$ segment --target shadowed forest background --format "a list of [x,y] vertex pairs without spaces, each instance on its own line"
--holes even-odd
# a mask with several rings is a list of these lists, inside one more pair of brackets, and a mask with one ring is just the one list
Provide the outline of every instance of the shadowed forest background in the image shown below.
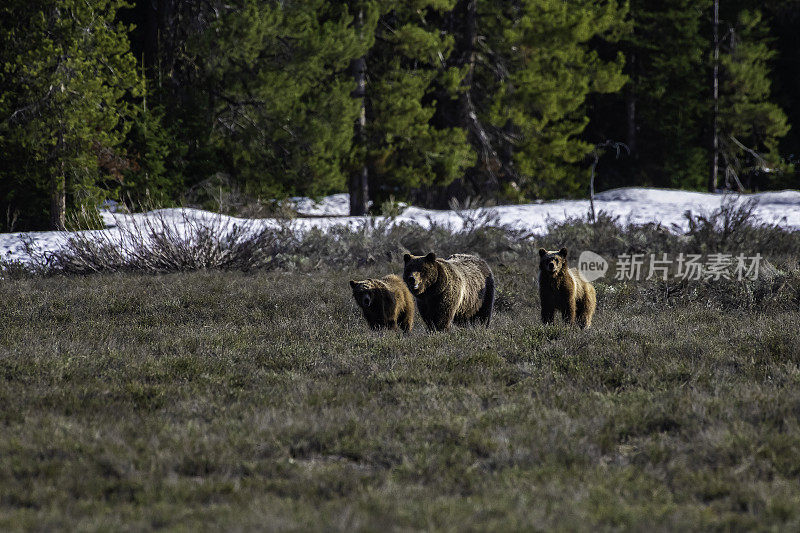
[[[192,205],[253,216],[271,215],[272,200],[294,195],[317,196],[349,190],[353,215],[403,200],[430,207],[447,207],[452,199],[507,203],[585,195],[592,162],[597,162],[597,189],[642,185],[703,190],[722,188],[756,190],[799,186],[794,163],[800,152],[800,106],[800,38],[797,31],[799,1],[634,0],[629,2],[582,0],[249,1],[115,0],[8,0],[0,9],[0,232],[66,226],[72,214],[92,214],[104,199],[123,201],[133,209],[155,205]],[[624,143],[619,156],[610,141]]]

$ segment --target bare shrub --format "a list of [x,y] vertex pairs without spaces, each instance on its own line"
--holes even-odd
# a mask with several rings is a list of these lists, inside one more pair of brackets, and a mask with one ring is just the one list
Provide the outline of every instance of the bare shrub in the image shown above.
[[715,252],[729,252],[768,253],[781,257],[796,256],[800,251],[800,232],[790,232],[774,224],[766,224],[757,219],[754,212],[759,202],[754,199],[742,200],[736,195],[725,195],[722,200],[720,208],[708,214],[695,214],[690,211],[685,212],[689,227],[686,235],[689,246],[698,253]]
[[589,216],[570,218],[549,224],[547,234],[538,239],[542,247],[555,248],[566,245],[575,250],[591,250],[602,255],[615,256],[620,254],[681,253],[707,254],[712,253],[744,253],[750,255],[759,253],[763,256],[770,256],[774,262],[786,263],[795,260],[800,254],[800,232],[786,230],[775,224],[765,224],[753,214],[757,202],[753,200],[741,201],[735,196],[725,196],[720,208],[705,214],[686,212],[688,231],[683,235],[658,223],[638,224],[627,224],[615,217],[600,211],[594,224]]
[[533,252],[533,242],[520,232],[507,227],[475,224],[466,224],[461,228],[430,221],[427,227],[417,223],[397,222],[391,219],[369,219],[354,228],[342,225],[334,226],[325,231],[314,229],[301,236],[298,252],[309,258],[312,263],[347,266],[370,264],[380,262],[400,263],[405,252],[419,254],[433,251],[443,256],[455,253],[475,253],[485,258],[499,261],[522,257]]
[[640,297],[644,300],[671,305],[685,305],[695,302],[702,303],[705,307],[728,311],[734,310],[759,311],[787,311],[800,309],[800,268],[784,270],[777,268],[765,260],[759,268],[758,276],[754,279],[743,279],[723,278],[716,280],[679,280],[647,282],[639,286]]
[[590,216],[569,218],[558,222],[551,222],[548,226],[548,233],[541,239],[542,247],[554,249],[566,245],[575,250],[591,250],[597,253],[611,256],[629,253],[669,252],[679,248],[679,237],[660,224],[655,223],[640,225],[622,223],[619,218],[600,211],[593,223]]
[[288,224],[265,225],[252,221],[235,222],[221,215],[202,216],[199,212],[183,209],[178,217],[171,216],[175,211],[158,210],[145,216],[135,216],[123,222],[119,219],[116,228],[102,231],[79,231],[68,234],[65,246],[47,258],[47,268],[57,273],[78,274],[101,272],[141,271],[157,273],[215,268],[248,270],[270,266],[281,258],[281,254],[292,247],[294,234]]

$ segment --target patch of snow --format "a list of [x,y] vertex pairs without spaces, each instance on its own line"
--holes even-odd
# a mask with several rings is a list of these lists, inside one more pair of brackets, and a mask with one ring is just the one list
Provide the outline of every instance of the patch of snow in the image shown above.
[[325,197],[317,201],[311,198],[303,197],[294,197],[289,199],[293,207],[298,214],[305,216],[345,216],[349,215],[349,193],[341,193]]
[[783,190],[785,191],[765,192],[751,195],[758,200],[760,206],[764,206],[769,204],[786,205],[796,205],[800,204],[800,191],[790,190]]
[[[672,231],[685,232],[688,228],[685,212],[689,210],[696,214],[708,214],[718,209],[725,197],[720,194],[661,189],[635,188],[623,188],[606,191],[595,195],[595,210],[618,218],[624,223],[642,224],[655,222]],[[393,223],[412,222],[429,228],[432,223],[449,226],[456,231],[463,228],[466,219],[479,217],[483,214],[497,223],[535,235],[545,234],[549,225],[571,218],[583,218],[590,212],[589,200],[558,200],[520,205],[499,206],[475,210],[445,211],[406,207],[399,216],[391,219]],[[194,209],[176,208],[135,214],[113,213],[106,209],[100,213],[108,229],[90,231],[91,236],[111,243],[122,242],[125,229],[158,228],[163,227],[182,236],[191,234],[191,227],[200,223],[224,228],[246,223],[254,230],[281,223],[274,219],[247,220]],[[318,202],[305,198],[292,198],[299,213],[316,217],[295,219],[291,222],[293,230],[301,232],[314,228],[324,230],[341,225],[356,229],[369,220],[384,221],[386,217],[346,217],[349,209],[349,198],[347,194],[338,194],[324,198]],[[778,225],[790,230],[800,230],[800,191],[787,190],[738,196],[738,202],[754,198],[758,203],[753,213],[760,222]],[[63,247],[70,234],[65,232],[0,233],[0,253],[5,260],[29,261],[25,243],[29,242],[32,249],[42,252],[53,252]]]

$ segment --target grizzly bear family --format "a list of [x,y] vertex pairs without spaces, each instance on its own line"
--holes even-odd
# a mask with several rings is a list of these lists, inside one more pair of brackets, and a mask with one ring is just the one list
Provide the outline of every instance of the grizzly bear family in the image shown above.
[[[415,307],[419,309],[423,321],[430,331],[448,330],[454,322],[460,324],[490,323],[494,304],[495,282],[491,269],[485,261],[473,255],[455,254],[446,259],[437,258],[433,252],[424,256],[404,255],[405,268],[402,279],[395,275],[389,275],[381,279],[350,280],[353,295],[370,327],[409,331],[413,328]],[[563,248],[555,253],[540,249],[540,264],[539,285],[542,307],[542,319],[544,323],[552,322],[556,310],[561,311],[565,321],[583,328],[589,327],[596,307],[596,295],[593,286],[579,275],[579,271],[567,267],[567,249]]]

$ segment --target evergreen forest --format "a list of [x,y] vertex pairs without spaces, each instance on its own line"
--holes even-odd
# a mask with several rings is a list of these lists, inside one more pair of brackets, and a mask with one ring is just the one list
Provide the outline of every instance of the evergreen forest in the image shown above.
[[257,205],[267,214],[274,199],[350,192],[350,214],[377,213],[390,202],[403,201],[436,209],[467,201],[510,203],[587,196],[590,172],[596,170],[596,190],[625,186],[752,191],[800,187],[800,31],[800,0],[392,0],[6,0],[0,4],[0,231],[63,229],[74,219],[88,220],[107,199],[138,209],[154,206],[194,205],[214,209],[242,209]]

